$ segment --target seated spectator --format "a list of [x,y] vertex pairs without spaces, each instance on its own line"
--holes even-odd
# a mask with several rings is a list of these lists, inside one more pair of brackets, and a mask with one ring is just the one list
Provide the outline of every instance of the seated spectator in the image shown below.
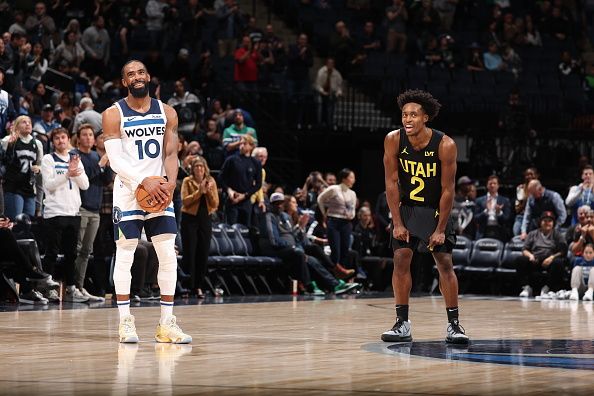
[[225,158],[225,152],[223,148],[221,133],[215,120],[210,118],[206,123],[206,129],[203,133],[202,140],[202,147],[204,151],[204,156],[206,159],[210,168],[217,171],[221,169]]
[[488,46],[488,51],[483,54],[483,58],[484,64],[486,69],[490,71],[497,71],[506,70],[507,66],[504,62],[499,52],[497,45],[494,41],[491,41]]
[[258,142],[257,134],[255,129],[247,126],[244,121],[244,115],[242,110],[237,109],[234,113],[233,118],[233,124],[224,130],[223,135],[223,145],[226,151],[227,156],[231,156],[239,153],[239,147],[242,142],[242,137],[248,135],[253,138],[255,146],[257,146]]
[[505,44],[502,50],[502,58],[506,66],[506,71],[511,72],[515,78],[518,78],[522,70],[522,61],[520,57],[509,44]]
[[374,23],[371,21],[366,21],[364,25],[362,34],[360,36],[357,41],[358,46],[367,54],[380,51],[382,47],[382,43],[380,38],[376,33]]
[[[565,254],[566,256],[567,246],[565,240],[561,232],[554,228],[555,220],[555,214],[550,211],[544,211],[539,217],[539,227],[529,233],[525,240],[522,255],[516,261],[516,266],[519,278],[524,285],[519,297],[528,297],[532,296],[533,290],[538,290],[542,285],[541,296],[546,298],[550,290],[557,291],[563,288],[563,274],[566,261]],[[542,271],[546,271],[544,284],[539,276]]]
[[592,165],[586,165],[581,172],[582,183],[571,187],[567,196],[565,203],[572,212],[572,224],[575,224],[577,220],[577,211],[576,209],[584,205],[588,205],[590,207],[594,207],[594,171]]
[[41,119],[33,125],[33,130],[35,137],[41,141],[44,153],[49,153],[51,145],[49,138],[49,134],[53,129],[61,127],[61,124],[55,118],[54,108],[51,104],[47,104],[43,106],[41,114]]
[[453,38],[449,35],[442,35],[439,39],[439,51],[441,59],[440,65],[442,68],[446,68],[453,69],[456,65],[454,56],[454,52],[451,47],[454,42]]
[[559,71],[562,76],[566,76],[574,74],[579,76],[581,73],[581,66],[580,62],[572,57],[570,51],[563,51],[561,55],[561,61],[558,66]]
[[573,256],[582,256],[585,245],[590,243],[594,243],[594,212],[587,204],[578,208],[578,223],[567,230],[566,235],[566,240],[569,246],[570,251]]
[[[270,196],[271,210],[265,214],[265,218],[261,225],[261,244],[262,252],[267,255],[281,258],[288,267],[292,276],[301,282],[305,288],[306,292],[316,295],[325,295],[324,291],[319,288],[317,282],[320,281],[320,286],[340,295],[358,286],[354,284],[347,284],[334,278],[317,259],[312,256],[306,255],[300,241],[304,240],[300,229],[295,231],[289,217],[282,209],[285,199],[283,193],[275,193]],[[311,271],[315,275],[317,280],[312,280]]]
[[539,31],[535,25],[534,26],[533,20],[531,15],[527,15],[525,18],[525,29],[526,31],[524,36],[524,40],[523,40],[526,45],[538,47],[542,47],[542,39]]
[[502,196],[498,194],[499,186],[499,178],[495,175],[488,177],[487,184],[487,194],[476,199],[475,217],[478,227],[477,238],[494,238],[506,242],[509,238],[509,228],[512,215],[511,204],[510,200],[506,197]]
[[530,167],[532,168],[527,168],[524,172],[524,182],[516,187],[516,191],[515,210],[516,215],[515,220],[513,226],[513,236],[520,235],[521,231],[521,225],[523,220],[523,216],[528,198],[528,194],[527,190],[528,184],[531,180],[539,178],[539,174],[536,168]]
[[31,93],[32,97],[30,101],[29,115],[34,116],[41,116],[42,110],[46,104],[50,102],[50,96],[46,89],[45,90],[45,85],[41,82],[34,85]]
[[204,109],[198,97],[194,94],[186,90],[182,80],[175,81],[174,95],[168,100],[167,104],[176,110],[178,117],[178,132],[184,135],[187,141],[193,140],[193,133],[196,127],[196,123],[199,122],[204,113]]
[[582,257],[576,257],[573,264],[574,266],[571,273],[571,293],[569,299],[572,300],[579,300],[579,296],[587,288],[584,280],[585,276],[584,271],[587,271],[588,286],[583,297],[583,301],[592,301],[594,297],[594,245],[590,243],[585,246]]
[[454,200],[452,211],[450,212],[450,216],[453,220],[456,234],[466,236],[469,238],[474,240],[476,236],[476,220],[474,219],[476,192],[473,182],[468,176],[462,176],[457,180],[456,187],[456,193]]
[[423,55],[422,64],[430,67],[436,65],[440,65],[442,62],[442,54],[439,47],[437,39],[435,36],[429,36],[425,42],[423,49]]
[[8,217],[0,214],[0,249],[2,252],[2,261],[11,263],[11,265],[0,268],[0,273],[7,277],[16,281],[20,285],[19,296],[19,302],[26,304],[36,304],[47,305],[48,301],[35,287],[45,287],[49,284],[55,287],[57,283],[52,281],[51,276],[43,271],[39,266],[32,262],[19,246],[16,237],[12,231],[13,223]]
[[329,127],[334,126],[334,112],[336,101],[343,95],[342,86],[343,82],[341,73],[335,68],[334,58],[328,58],[325,65],[318,70],[315,84],[317,111],[317,121],[320,126],[324,124]]
[[542,214],[545,212],[550,212],[554,214],[555,223],[555,227],[558,228],[562,226],[566,220],[567,214],[564,203],[559,193],[545,188],[537,178],[528,183],[527,191],[529,196],[525,210],[521,228],[521,239],[525,240],[528,232],[537,228]]
[[268,151],[266,147],[256,147],[252,152],[252,157],[256,158],[260,163],[262,167],[262,185],[260,189],[250,197],[252,204],[254,204],[255,214],[260,214],[266,212],[266,199],[264,190],[266,185],[266,171],[264,167],[266,164],[268,157]]
[[378,249],[379,245],[377,237],[376,227],[373,218],[370,208],[365,207],[361,207],[358,212],[357,217],[357,222],[353,230],[353,244],[352,249],[356,251],[360,258],[368,256],[381,256],[381,249]]
[[32,136],[31,119],[27,116],[19,116],[14,122],[11,133],[0,141],[4,155],[4,165],[6,170],[3,183],[5,211],[6,216],[13,220],[20,214],[24,213],[31,217],[35,217],[36,176],[41,170],[40,166],[43,155],[43,144]]
[[466,62],[466,66],[467,70],[472,71],[484,71],[485,69],[483,58],[480,52],[480,47],[477,42],[473,42],[469,48],[470,52]]

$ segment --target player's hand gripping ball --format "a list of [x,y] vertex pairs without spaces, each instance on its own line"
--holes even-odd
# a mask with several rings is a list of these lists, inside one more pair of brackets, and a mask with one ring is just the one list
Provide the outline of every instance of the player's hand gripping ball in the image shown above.
[[[168,207],[171,202],[174,194],[170,191],[169,198],[164,202],[159,202],[151,197],[151,196],[141,183],[137,188],[135,192],[135,197],[140,207],[145,211],[151,213],[156,213],[164,211]],[[166,183],[167,181],[164,177],[158,176],[151,176],[150,179],[158,179],[162,183]]]

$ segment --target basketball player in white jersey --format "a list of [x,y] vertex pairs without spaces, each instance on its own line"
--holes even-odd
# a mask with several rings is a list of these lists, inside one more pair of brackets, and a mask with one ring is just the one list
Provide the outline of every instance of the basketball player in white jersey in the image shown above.
[[[161,203],[167,202],[174,191],[178,168],[177,151],[178,140],[177,135],[178,121],[176,113],[171,107],[148,95],[150,77],[143,63],[132,59],[122,67],[122,82],[129,92],[127,97],[118,101],[104,112],[102,120],[106,151],[112,168],[117,174],[114,182],[113,203],[113,218],[116,243],[116,258],[113,276],[120,318],[119,341],[125,343],[138,343],[138,339],[133,317],[130,313],[130,295],[131,268],[136,247],[143,228],[148,238],[152,241],[159,260],[158,282],[161,294],[161,315],[155,338],[157,342],[178,343],[190,343],[193,339],[180,329],[172,312],[177,274],[177,262],[174,244],[177,228],[172,204],[159,213],[148,213],[140,208],[133,193],[141,183],[152,198]],[[166,176],[167,182],[149,179],[150,176]]]

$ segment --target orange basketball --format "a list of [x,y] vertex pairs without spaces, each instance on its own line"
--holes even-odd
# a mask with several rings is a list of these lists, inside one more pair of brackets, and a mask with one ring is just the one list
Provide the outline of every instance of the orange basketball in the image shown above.
[[[135,197],[140,207],[145,211],[151,213],[156,213],[165,210],[171,201],[172,194],[166,203],[160,203],[152,199],[149,193],[147,192],[141,183],[137,188],[135,192]],[[160,176],[152,176],[148,178],[157,179],[163,182],[167,182],[165,178]]]

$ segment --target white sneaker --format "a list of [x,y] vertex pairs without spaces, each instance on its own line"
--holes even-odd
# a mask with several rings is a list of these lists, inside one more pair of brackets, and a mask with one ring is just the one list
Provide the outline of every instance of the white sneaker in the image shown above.
[[64,302],[83,303],[89,301],[89,298],[85,296],[73,285],[69,286],[67,286],[64,296]]
[[135,321],[134,316],[128,315],[121,318],[119,326],[119,339],[120,343],[138,343],[139,339],[137,333],[136,334]]
[[44,298],[42,294],[39,292],[33,289],[26,293],[21,293],[21,295],[19,295],[19,301],[20,303],[29,304],[34,304],[47,305],[48,303],[48,299]]
[[524,287],[523,285],[522,291],[519,295],[519,297],[526,298],[532,297],[533,295],[533,290],[530,285],[525,285]]
[[48,289],[50,290],[46,290],[43,292],[43,296],[51,303],[60,303],[61,299],[57,290],[55,289]]
[[48,278],[42,280],[37,282],[38,288],[41,289],[58,289],[61,283],[54,281],[51,275],[49,275]]
[[189,335],[184,333],[181,328],[176,324],[176,316],[172,315],[167,318],[166,323],[163,324],[159,323],[156,330],[155,340],[160,343],[184,344],[188,344],[192,342],[192,337]]
[[570,300],[576,301],[579,300],[579,296],[578,289],[574,288],[573,288],[569,297],[569,301]]
[[560,300],[565,300],[566,298],[566,291],[564,290],[559,290],[559,291],[555,293],[555,299]]
[[105,297],[95,296],[91,294],[84,288],[81,289],[79,289],[82,295],[88,298],[88,302],[105,302]]
[[541,290],[540,295],[541,299],[551,299],[550,294],[549,296],[550,288],[546,285],[541,288]]
[[584,295],[583,300],[584,301],[593,301],[594,297],[593,299],[594,290],[590,288],[589,288]]
[[469,337],[465,333],[464,328],[460,325],[458,320],[456,319],[448,323],[446,330],[446,342],[453,344],[469,344]]
[[400,320],[398,317],[396,321],[393,328],[381,334],[381,340],[385,342],[408,342],[412,341],[411,324],[410,320],[404,321]]

